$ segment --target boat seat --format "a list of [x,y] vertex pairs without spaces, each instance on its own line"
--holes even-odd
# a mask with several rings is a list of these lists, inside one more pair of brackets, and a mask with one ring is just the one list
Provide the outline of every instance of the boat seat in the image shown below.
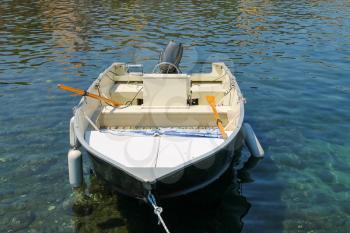
[[[133,84],[117,83],[112,87],[110,91],[110,95],[113,101],[114,100],[123,103],[124,103],[133,99],[133,98],[138,99],[142,99],[143,97],[143,91],[141,90],[142,86],[142,84]],[[135,97],[136,93],[138,95]]]
[[[125,108],[115,108],[108,106],[104,107],[99,118],[99,123],[102,128],[113,127],[155,127],[215,127],[216,123],[211,108],[207,105],[200,105],[183,108],[157,108],[151,109],[133,105]],[[233,110],[228,106],[218,106],[217,109],[224,126],[228,121],[228,115]]]
[[206,96],[216,96],[214,97],[218,100],[220,100],[224,97],[225,91],[225,89],[223,89],[222,84],[202,83],[198,84],[192,84],[191,88],[192,94],[192,99],[197,99],[199,100],[198,104],[200,105],[204,105],[207,104],[206,100]]

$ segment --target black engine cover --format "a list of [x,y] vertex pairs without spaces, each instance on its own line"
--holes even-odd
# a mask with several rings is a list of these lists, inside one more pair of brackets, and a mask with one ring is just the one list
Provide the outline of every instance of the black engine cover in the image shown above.
[[178,66],[182,58],[183,51],[183,47],[181,43],[177,43],[173,40],[168,43],[168,44],[160,56],[160,63],[170,63],[173,65],[167,64],[160,64],[159,68],[161,73],[178,73]]

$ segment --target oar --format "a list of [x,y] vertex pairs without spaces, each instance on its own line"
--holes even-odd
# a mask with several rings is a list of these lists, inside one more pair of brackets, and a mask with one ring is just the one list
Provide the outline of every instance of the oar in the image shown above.
[[223,139],[227,139],[228,136],[227,135],[222,124],[222,121],[220,119],[218,111],[217,113],[216,105],[216,101],[214,96],[206,96],[207,100],[207,101],[211,107],[217,124],[217,126],[219,129]]
[[112,107],[117,107],[123,104],[114,101],[110,99],[100,96],[87,92],[87,91],[75,88],[63,85],[64,84],[58,84],[58,88],[63,90],[72,92],[82,96],[87,96],[104,102],[108,104],[114,106]]

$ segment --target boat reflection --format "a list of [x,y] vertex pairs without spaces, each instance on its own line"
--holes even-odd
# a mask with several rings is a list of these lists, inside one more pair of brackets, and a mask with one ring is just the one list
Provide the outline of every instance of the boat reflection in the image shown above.
[[[172,232],[196,232],[200,233],[205,232],[241,232],[244,224],[242,219],[247,213],[251,205],[241,193],[240,184],[237,177],[237,169],[229,169],[221,178],[204,189],[194,193],[188,196],[162,201],[158,204],[163,207],[163,211],[162,215],[171,233]],[[85,193],[83,198],[77,198],[72,206],[74,227],[75,232],[117,232],[127,232],[131,233],[144,232],[164,232],[161,226],[157,224],[157,219],[153,213],[153,209],[143,202],[118,194],[109,187],[102,181],[91,175],[90,182],[85,189]]]

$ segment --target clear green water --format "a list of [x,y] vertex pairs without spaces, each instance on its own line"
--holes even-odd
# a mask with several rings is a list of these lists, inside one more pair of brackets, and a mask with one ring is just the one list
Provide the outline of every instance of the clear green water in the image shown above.
[[251,175],[255,181],[242,187],[241,195],[237,194],[234,186],[225,193],[224,202],[216,208],[188,208],[185,204],[166,208],[165,215],[173,232],[211,232],[280,233],[304,232],[309,233],[350,232],[350,53],[350,2],[346,0],[332,1],[256,1],[66,1],[13,1],[1,0],[0,8],[0,232],[162,232],[149,209],[130,200],[112,195],[94,181],[89,185],[85,199],[80,201],[72,195],[67,176],[66,157],[68,146],[68,122],[78,98],[58,91],[55,84],[61,83],[85,89],[99,73],[114,61],[142,62],[149,72],[157,61],[161,49],[171,39],[181,40],[186,45],[181,69],[190,72],[208,71],[212,61],[224,61],[234,70],[246,99],[246,121],[250,122],[261,140],[266,152],[266,159]]

